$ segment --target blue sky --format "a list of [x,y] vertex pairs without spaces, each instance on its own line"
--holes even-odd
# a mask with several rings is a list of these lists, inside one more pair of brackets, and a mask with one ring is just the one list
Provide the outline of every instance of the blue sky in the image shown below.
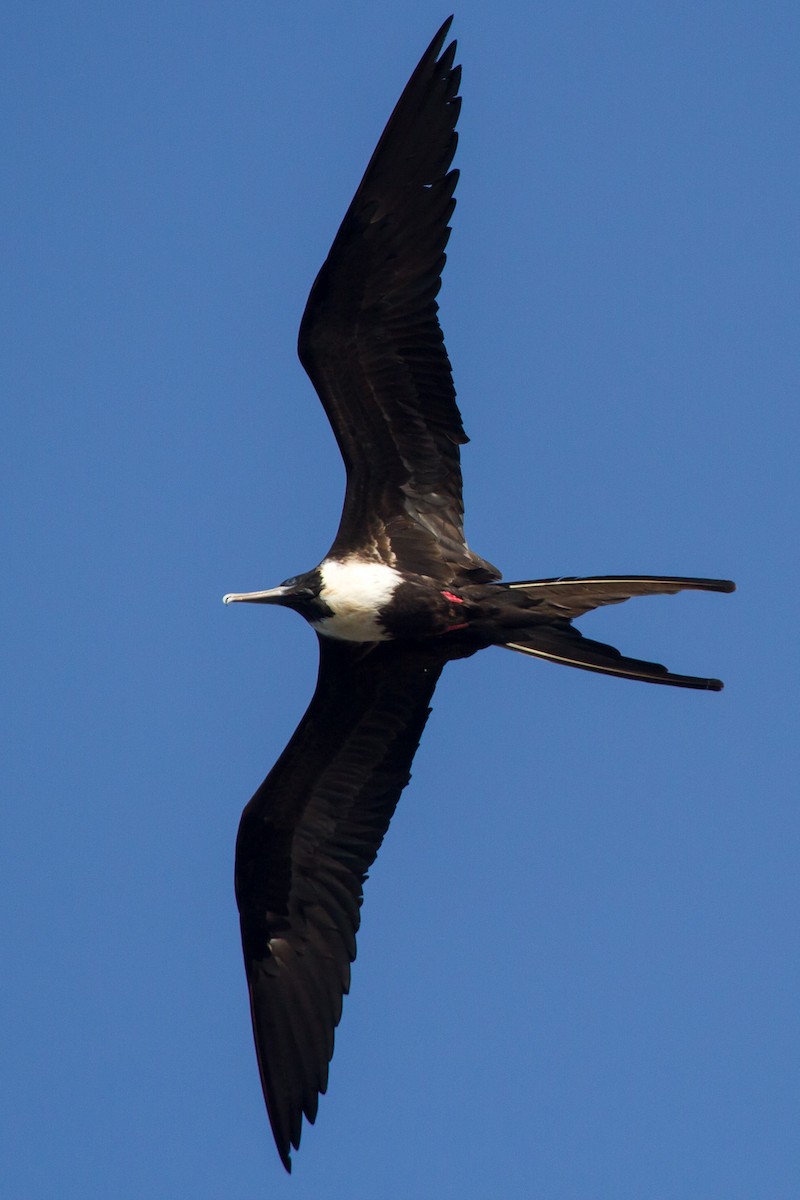
[[799,7],[786,3],[461,3],[454,26],[464,70],[458,196],[441,312],[470,443],[463,454],[469,540],[511,577],[628,572],[733,576],[737,595],[647,599],[586,618],[584,630],[681,672],[722,676],[721,696],[645,687],[491,652],[447,669],[408,789],[367,886],[358,961],[317,1126],[307,1130],[290,1180],[273,1150],[253,1057],[232,887],[233,842],[241,808],[283,747],[314,689],[316,641],[294,613],[221,605],[223,592],[269,586],[321,559],[337,525],[344,478],[333,440],[293,348],[306,295],[390,110],[415,62],[448,10],[429,3],[11,3],[3,30],[3,249],[2,629],[4,652],[2,1055],[3,1191],[27,1199],[289,1197],[724,1200],[797,1197],[798,1025],[797,467]]

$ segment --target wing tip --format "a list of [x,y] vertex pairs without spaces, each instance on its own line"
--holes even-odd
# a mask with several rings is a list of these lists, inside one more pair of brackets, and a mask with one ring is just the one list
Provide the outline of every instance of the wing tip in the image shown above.
[[444,21],[434,36],[430,46],[429,51],[436,47],[437,54],[448,33],[454,19],[454,15],[452,12]]

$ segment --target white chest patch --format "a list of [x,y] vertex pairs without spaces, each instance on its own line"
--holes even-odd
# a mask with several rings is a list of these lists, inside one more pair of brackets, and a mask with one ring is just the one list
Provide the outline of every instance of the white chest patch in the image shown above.
[[320,597],[333,612],[333,616],[310,622],[320,634],[340,639],[361,642],[388,640],[388,636],[378,620],[377,612],[388,603],[402,580],[401,574],[390,566],[379,563],[366,563],[352,558],[342,561],[328,561],[321,565],[322,586]]

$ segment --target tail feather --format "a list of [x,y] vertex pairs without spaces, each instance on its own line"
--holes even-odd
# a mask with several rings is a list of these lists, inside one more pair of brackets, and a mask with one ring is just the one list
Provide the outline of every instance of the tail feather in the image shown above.
[[514,591],[522,591],[535,604],[539,615],[572,619],[601,606],[619,603],[636,596],[664,594],[674,594],[683,590],[698,590],[720,592],[733,592],[736,584],[727,580],[684,577],[617,576],[582,578],[560,578],[514,582],[496,585]]
[[504,643],[505,648],[557,663],[609,675],[652,683],[702,690],[721,691],[724,683],[717,679],[672,674],[664,665],[626,657],[612,646],[583,637],[577,629],[566,625],[562,628],[542,627],[522,633],[516,640]]

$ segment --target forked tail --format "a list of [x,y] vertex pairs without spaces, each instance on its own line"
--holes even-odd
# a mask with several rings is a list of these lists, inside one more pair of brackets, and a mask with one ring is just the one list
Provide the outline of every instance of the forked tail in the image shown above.
[[532,610],[538,618],[549,618],[548,623],[535,624],[529,629],[517,630],[505,644],[506,648],[561,664],[628,679],[695,689],[719,691],[724,685],[717,679],[672,674],[664,665],[626,657],[612,646],[586,638],[570,623],[572,619],[598,607],[621,602],[632,597],[654,594],[672,594],[685,590],[732,592],[736,585],[726,580],[670,577],[608,576],[593,578],[571,578],[518,582],[502,585],[513,591],[520,591],[532,602]]

